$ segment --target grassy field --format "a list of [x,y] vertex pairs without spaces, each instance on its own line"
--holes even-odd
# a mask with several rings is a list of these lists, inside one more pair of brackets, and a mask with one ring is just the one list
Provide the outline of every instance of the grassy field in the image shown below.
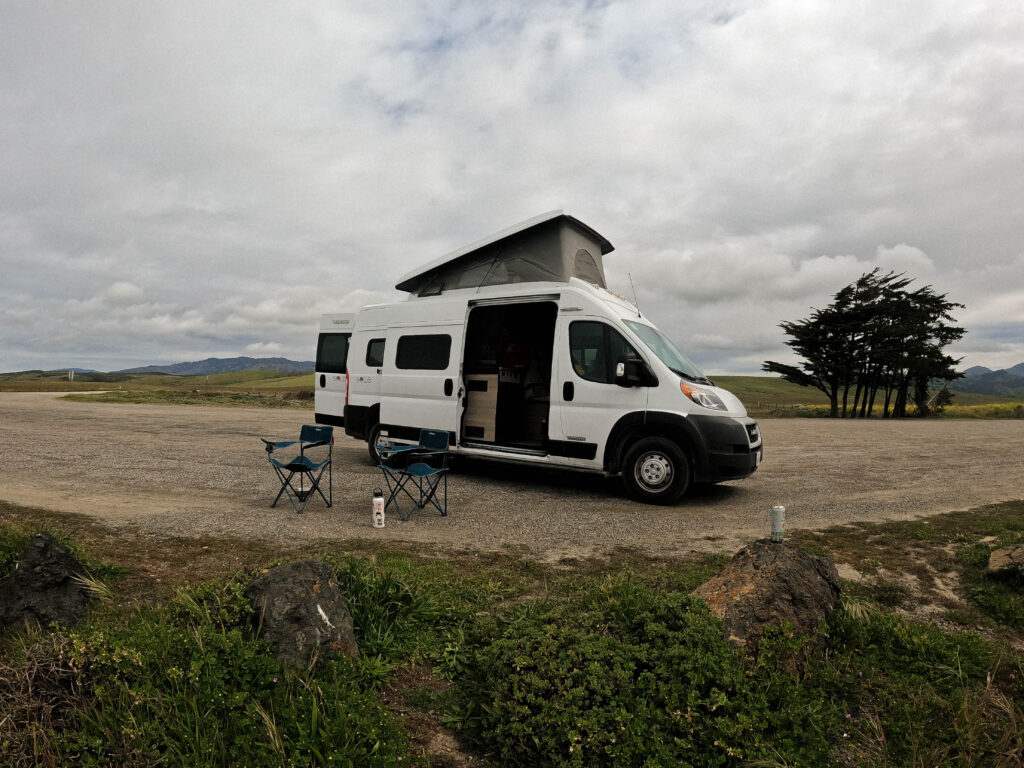
[[[292,375],[269,371],[247,371],[201,376],[174,376],[167,374],[78,374],[74,382],[68,381],[66,371],[0,374],[0,391],[61,391],[74,392],[102,390],[108,394],[83,396],[87,400],[113,402],[224,405],[311,408],[314,383],[313,374]],[[753,417],[827,416],[828,398],[817,389],[800,387],[777,377],[763,376],[714,376],[715,383],[737,395]],[[1024,418],[1024,404],[1012,402],[998,396],[954,393],[954,405],[946,409],[944,416],[954,418]]]
[[[77,374],[74,381],[68,381],[66,372],[30,372],[19,374],[0,374],[0,391],[58,391],[70,393],[69,399],[104,402],[261,407],[283,407],[309,409],[313,405],[313,374],[286,374],[270,371],[242,371],[204,376],[177,376],[166,374]],[[88,392],[96,394],[73,394],[77,392]]]
[[[725,563],[724,555],[656,559],[624,550],[603,558],[541,564],[518,552],[438,555],[412,545],[364,541],[283,547],[256,540],[131,538],[80,516],[0,504],[0,581],[30,533],[45,528],[72,546],[91,571],[95,600],[85,621],[75,629],[0,638],[0,763],[11,766],[108,765],[263,765],[566,766],[666,765],[915,767],[944,765],[1004,768],[1024,761],[1024,595],[1019,584],[994,582],[983,575],[992,549],[1024,541],[1024,501],[899,523],[856,524],[818,532],[793,532],[795,544],[843,564],[857,576],[844,582],[843,606],[815,638],[775,632],[753,652],[738,652],[722,640],[720,626],[689,593]],[[265,566],[311,556],[328,560],[350,602],[361,654],[355,662],[318,660],[305,669],[281,669],[257,637],[243,588]]]
[[201,376],[178,376],[167,374],[119,374],[77,373],[74,381],[69,381],[65,371],[31,371],[29,372],[0,374],[0,391],[68,391],[101,390],[123,391],[128,390],[150,390],[214,392],[253,392],[275,393],[285,390],[306,391],[313,392],[313,373],[299,375],[272,371],[243,371]]

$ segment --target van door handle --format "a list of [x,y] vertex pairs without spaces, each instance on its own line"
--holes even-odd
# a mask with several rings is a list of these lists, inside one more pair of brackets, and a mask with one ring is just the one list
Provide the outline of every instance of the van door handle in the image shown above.
[[562,390],[562,399],[565,401],[572,401],[574,397],[574,384],[571,382],[564,382]]
[[453,380],[449,378],[444,380],[444,392],[445,396],[451,396],[454,390]]

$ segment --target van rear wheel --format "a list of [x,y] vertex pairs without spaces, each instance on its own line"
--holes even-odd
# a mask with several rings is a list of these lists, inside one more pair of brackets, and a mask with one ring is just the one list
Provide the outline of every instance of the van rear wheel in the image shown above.
[[627,451],[622,471],[623,481],[630,494],[637,500],[652,504],[665,505],[674,503],[688,491],[692,483],[692,475],[689,462],[684,451],[672,441],[661,437],[647,437],[639,440]]
[[371,463],[377,465],[381,462],[377,449],[377,445],[380,439],[381,427],[380,423],[376,423],[371,426],[367,432],[368,453]]

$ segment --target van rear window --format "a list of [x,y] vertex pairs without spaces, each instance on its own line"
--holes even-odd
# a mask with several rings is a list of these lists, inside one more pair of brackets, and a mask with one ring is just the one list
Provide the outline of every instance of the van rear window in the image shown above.
[[365,362],[368,367],[378,368],[383,366],[385,345],[385,339],[372,339],[368,342],[366,353]]
[[396,368],[401,369],[428,370],[445,370],[449,363],[452,337],[449,335],[438,334],[434,335],[419,335],[403,336],[399,338],[396,350]]
[[320,334],[318,341],[316,367],[317,371],[328,373],[345,373],[346,369],[350,334]]

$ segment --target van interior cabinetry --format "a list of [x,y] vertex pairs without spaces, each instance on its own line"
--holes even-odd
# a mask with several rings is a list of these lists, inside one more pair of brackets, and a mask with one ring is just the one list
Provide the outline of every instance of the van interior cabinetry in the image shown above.
[[498,374],[472,374],[466,376],[466,406],[463,421],[463,438],[472,441],[495,442],[496,419],[498,398]]

